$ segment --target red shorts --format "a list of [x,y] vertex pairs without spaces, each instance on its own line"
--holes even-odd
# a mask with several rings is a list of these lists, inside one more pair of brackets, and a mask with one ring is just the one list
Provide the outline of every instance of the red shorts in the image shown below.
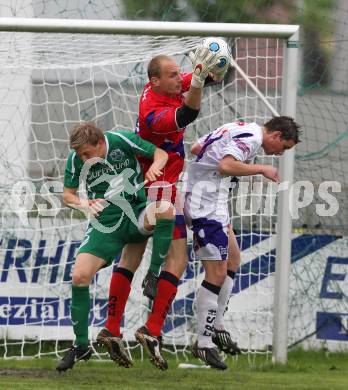
[[187,238],[186,224],[185,223],[184,217],[181,213],[181,215],[177,214],[175,220],[175,225],[173,235],[173,240],[175,240],[183,238]]

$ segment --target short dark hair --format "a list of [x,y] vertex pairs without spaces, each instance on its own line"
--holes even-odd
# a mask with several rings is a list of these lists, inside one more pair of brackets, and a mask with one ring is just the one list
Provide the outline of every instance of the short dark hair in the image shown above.
[[158,55],[154,57],[153,57],[150,62],[149,62],[147,71],[149,81],[151,78],[152,77],[160,77],[161,71],[161,62],[164,60],[171,60],[171,58],[169,56],[165,55]]
[[72,130],[69,138],[70,148],[76,150],[80,147],[85,144],[89,144],[95,146],[97,145],[98,141],[104,137],[103,131],[99,128],[92,122],[84,122],[75,126]]
[[302,131],[300,130],[301,126],[296,123],[293,118],[286,116],[277,116],[279,117],[274,117],[270,120],[264,124],[264,126],[268,132],[281,131],[281,138],[285,140],[292,140],[296,143],[300,142],[300,138]]

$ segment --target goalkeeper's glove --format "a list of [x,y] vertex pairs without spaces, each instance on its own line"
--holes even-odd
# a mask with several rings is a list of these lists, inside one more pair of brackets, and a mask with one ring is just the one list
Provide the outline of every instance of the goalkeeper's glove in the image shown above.
[[192,76],[191,85],[196,88],[203,88],[205,80],[209,73],[212,68],[216,65],[218,61],[216,58],[216,53],[211,52],[208,48],[202,46],[198,46],[195,52],[190,52],[189,57],[192,63],[193,67],[193,71]]
[[214,81],[215,82],[221,82],[224,78],[227,72],[228,68],[229,67],[226,67],[220,70],[217,70],[217,68],[214,69],[214,72],[209,72],[209,77],[211,77]]

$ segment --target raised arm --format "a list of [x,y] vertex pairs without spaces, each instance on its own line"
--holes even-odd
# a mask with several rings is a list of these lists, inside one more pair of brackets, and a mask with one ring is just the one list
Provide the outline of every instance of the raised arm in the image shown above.
[[190,84],[183,106],[176,110],[176,122],[179,128],[183,128],[194,121],[197,117],[201,106],[202,92],[205,82],[210,70],[214,67],[217,61],[215,53],[210,52],[207,48],[199,46],[195,52],[190,53],[190,57],[193,67],[193,72],[191,76]]

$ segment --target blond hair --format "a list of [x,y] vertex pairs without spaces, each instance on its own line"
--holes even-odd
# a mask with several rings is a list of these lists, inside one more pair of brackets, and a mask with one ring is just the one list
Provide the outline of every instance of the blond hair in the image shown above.
[[85,122],[77,125],[73,128],[70,134],[69,140],[70,148],[76,150],[85,144],[89,144],[95,146],[96,146],[100,139],[103,139],[104,137],[103,131],[99,128],[92,122]]

